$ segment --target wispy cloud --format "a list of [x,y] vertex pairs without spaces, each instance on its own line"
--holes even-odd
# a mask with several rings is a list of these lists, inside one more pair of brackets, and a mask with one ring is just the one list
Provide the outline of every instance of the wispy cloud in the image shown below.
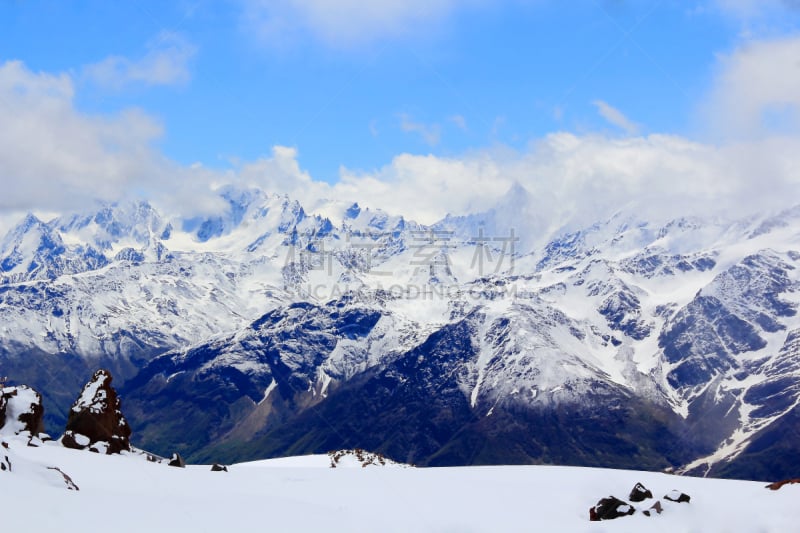
[[800,11],[800,1],[796,0],[714,0],[715,5],[724,12],[742,19],[748,19],[779,10],[795,10]]
[[329,45],[340,47],[397,37],[419,31],[422,25],[435,24],[458,8],[471,4],[480,3],[485,0],[387,0],[373,1],[353,0],[244,0],[244,16],[247,27],[261,39],[272,44],[280,45],[300,34],[308,34]]
[[149,86],[182,84],[188,82],[190,78],[189,64],[197,49],[180,35],[172,32],[162,32],[147,44],[148,51],[141,57],[135,60],[113,54],[99,62],[85,66],[83,70],[84,78],[102,87],[118,89],[137,84]]
[[593,103],[601,117],[605,119],[610,124],[625,131],[628,135],[635,135],[639,133],[639,125],[632,121],[616,108],[601,100],[595,100]]
[[414,133],[420,136],[423,141],[428,145],[432,147],[437,145],[441,139],[441,128],[439,124],[435,123],[431,124],[427,124],[415,121],[408,114],[402,113],[398,115],[401,130],[408,133]]
[[448,120],[453,124],[460,129],[464,131],[468,130],[466,118],[462,115],[457,114],[449,117]]

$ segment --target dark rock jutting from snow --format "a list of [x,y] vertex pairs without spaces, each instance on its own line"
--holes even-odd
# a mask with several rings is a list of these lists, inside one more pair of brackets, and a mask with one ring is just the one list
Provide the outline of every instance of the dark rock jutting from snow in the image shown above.
[[[0,471],[11,471],[11,464],[10,460],[8,456],[4,454],[0,460]],[[8,443],[3,441],[1,444],[3,448],[7,450],[9,448]]]
[[678,503],[689,503],[692,498],[688,495],[684,493],[674,490],[665,495],[664,498],[665,500]]
[[590,521],[594,521],[609,520],[631,515],[635,513],[635,509],[627,503],[613,496],[609,496],[600,500],[596,505],[589,510],[590,517]]
[[180,454],[176,452],[177,453],[173,453],[168,463],[168,466],[183,468],[185,468],[186,464],[184,460]]
[[653,498],[652,492],[641,484],[642,483],[637,483],[630,492],[629,496],[629,500],[636,503],[641,502],[647,499]]
[[227,466],[219,464],[220,463],[214,463],[211,467],[211,471],[214,472],[228,472],[228,470]]
[[661,503],[660,501],[656,501],[649,509],[643,511],[643,515],[650,517],[652,513],[654,510],[656,514],[660,514],[663,512],[663,508]]
[[795,484],[800,483],[800,478],[793,478],[771,483],[765,487],[769,489],[775,491],[781,489],[784,485]]
[[65,447],[76,449],[86,449],[100,453],[109,454],[118,453],[124,450],[130,451],[130,441],[131,430],[121,411],[121,403],[115,390],[111,385],[113,379],[109,371],[101,369],[96,371],[91,379],[83,388],[81,393],[71,408],[62,442]]

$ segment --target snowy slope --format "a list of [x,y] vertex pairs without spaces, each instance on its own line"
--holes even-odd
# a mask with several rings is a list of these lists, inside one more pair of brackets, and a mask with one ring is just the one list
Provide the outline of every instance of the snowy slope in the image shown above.
[[[117,532],[174,530],[213,531],[262,527],[282,531],[532,531],[564,531],[663,532],[792,531],[800,518],[796,502],[800,485],[789,485],[776,492],[768,490],[761,483],[690,478],[646,472],[546,466],[447,468],[330,468],[317,456],[232,465],[227,472],[211,472],[208,466],[192,466],[182,469],[149,462],[139,455],[105,456],[62,448],[53,442],[32,449],[11,437],[10,446],[15,468],[10,472],[0,472],[3,528],[13,531],[34,528],[39,531],[81,532],[106,531],[111,523]],[[664,513],[649,518],[639,514],[607,522],[588,522],[588,509],[610,493],[624,499],[636,482],[642,482],[658,498],[675,488],[692,496],[691,504],[663,502]],[[69,475],[80,491],[67,490],[61,481],[40,476],[47,466],[56,466]]]

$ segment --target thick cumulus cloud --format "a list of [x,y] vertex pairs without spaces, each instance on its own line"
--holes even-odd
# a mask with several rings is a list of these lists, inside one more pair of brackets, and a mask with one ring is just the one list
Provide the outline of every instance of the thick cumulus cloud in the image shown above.
[[340,199],[351,198],[426,222],[436,221],[447,213],[461,214],[491,209],[516,182],[529,191],[534,210],[552,226],[547,229],[590,224],[621,211],[634,212],[643,218],[666,218],[699,214],[738,215],[759,210],[783,207],[799,197],[800,139],[778,138],[719,146],[696,143],[680,137],[660,135],[615,139],[597,135],[581,136],[558,132],[534,143],[523,153],[485,152],[454,158],[401,155],[375,174],[355,175],[344,171],[341,180],[331,191]]
[[149,145],[161,135],[161,126],[157,121],[134,109],[112,116],[88,116],[76,111],[73,104],[74,84],[70,76],[31,72],[21,62],[12,61],[0,65],[0,152],[1,181],[4,190],[0,200],[0,209],[58,208],[85,203],[87,198],[112,199],[132,181],[140,180],[153,173],[157,158]]
[[113,115],[91,115],[77,110],[74,104],[75,81],[68,75],[33,72],[18,60],[0,64],[0,186],[0,212],[23,211],[59,211],[85,208],[98,202],[109,202],[133,195],[155,196],[172,205],[186,205],[197,211],[215,209],[218,203],[212,196],[196,195],[198,187],[202,190],[220,176],[202,169],[181,167],[163,157],[152,145],[162,135],[162,127],[157,120],[137,109],[129,109]]
[[800,36],[748,42],[730,54],[719,56],[714,85],[704,103],[704,117],[717,137],[744,138],[761,137],[772,134],[800,134]]
[[240,184],[286,192],[311,208],[327,199],[375,207],[425,223],[434,223],[448,214],[465,214],[486,211],[498,204],[515,184],[522,185],[529,193],[529,211],[546,226],[537,229],[552,232],[564,227],[582,227],[622,212],[635,214],[643,219],[664,219],[696,215],[731,217],[791,206],[800,196],[800,139],[785,136],[716,146],[695,142],[677,136],[657,135],[623,138],[555,133],[533,143],[522,153],[505,150],[482,151],[455,157],[401,154],[376,172],[357,174],[342,168],[340,181],[333,185],[317,182],[300,168],[295,150],[277,147],[271,157],[243,166],[237,174]]

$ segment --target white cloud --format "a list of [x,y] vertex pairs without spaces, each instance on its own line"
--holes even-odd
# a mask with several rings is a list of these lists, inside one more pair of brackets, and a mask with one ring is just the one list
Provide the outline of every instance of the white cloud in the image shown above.
[[402,113],[398,115],[401,130],[405,132],[418,134],[426,144],[432,147],[437,145],[440,141],[441,137],[441,128],[439,124],[426,124],[414,121],[408,114]]
[[639,131],[639,126],[628,118],[619,110],[613,107],[607,103],[601,100],[595,100],[593,104],[602,118],[612,125],[623,130],[629,135],[636,135]]
[[[621,209],[634,210],[643,217],[684,215],[704,212],[737,213],[797,201],[800,160],[800,137],[768,135],[713,145],[665,135],[615,138],[599,135],[550,134],[518,153],[501,147],[448,157],[401,154],[379,170],[358,174],[342,168],[339,182],[332,185],[316,180],[301,168],[296,148],[275,147],[269,156],[219,172],[196,165],[186,168],[164,158],[151,145],[162,133],[158,121],[134,109],[111,115],[89,115],[74,109],[74,82],[67,74],[34,73],[19,62],[0,64],[0,213],[23,210],[65,210],[82,207],[97,200],[111,201],[143,193],[176,214],[188,215],[212,211],[220,206],[211,191],[221,184],[234,183],[292,195],[307,206],[317,205],[322,198],[355,202],[430,223],[447,215],[482,211],[493,206],[516,181],[531,192],[539,218],[551,226],[528,229],[544,231],[567,224],[590,224]],[[799,107],[797,80],[787,71],[795,54],[793,40],[757,43],[724,59],[718,85],[728,111],[744,104],[744,118],[776,103]],[[437,140],[438,132],[405,116],[400,119],[408,131]],[[766,76],[773,84],[743,83],[750,77]],[[782,66],[764,65],[770,59]]]
[[145,193],[150,196],[163,198],[172,205],[182,205],[197,212],[215,208],[217,202],[212,198],[196,194],[219,176],[201,169],[181,167],[169,161],[153,148],[152,143],[162,135],[162,127],[158,121],[138,110],[127,110],[111,115],[93,115],[82,113],[74,108],[74,81],[66,74],[33,73],[20,61],[12,61],[0,64],[0,204],[0,212],[39,210],[60,211],[86,207],[98,201],[115,201],[124,197]]
[[162,32],[149,43],[147,53],[139,59],[132,60],[122,56],[110,56],[99,62],[84,67],[83,74],[85,78],[98,85],[109,88],[118,89],[131,85],[139,84],[151,86],[183,84],[190,80],[189,62],[196,53],[196,48],[178,34],[170,32]]
[[421,26],[437,22],[457,8],[466,4],[475,3],[484,0],[376,0],[372,1],[354,0],[244,0],[246,21],[249,27],[260,38],[270,43],[279,45],[299,34],[309,33],[326,44],[336,46],[349,46],[381,39],[394,38],[419,31]]
[[30,72],[21,62],[13,61],[0,65],[0,152],[0,177],[4,190],[0,198],[0,208],[38,208],[85,202],[86,196],[110,200],[131,180],[149,173],[152,164],[157,158],[150,148],[150,142],[161,135],[161,127],[156,121],[140,112],[130,110],[111,117],[82,115],[73,108],[74,87],[72,79],[65,74],[57,75]]
[[658,135],[612,139],[602,136],[580,136],[558,132],[541,139],[524,152],[482,151],[455,158],[401,154],[388,165],[373,173],[355,174],[344,169],[340,182],[324,192],[339,200],[358,201],[363,205],[378,207],[428,223],[436,221],[448,213],[459,214],[482,211],[493,206],[514,183],[518,182],[531,192],[539,218],[549,224],[543,231],[569,225],[591,224],[624,209],[644,217],[667,218],[701,213],[740,214],[787,204],[800,197],[800,175],[794,170],[800,167],[800,140],[787,138],[735,144],[719,147],[690,141],[681,137]]
[[724,137],[742,138],[763,136],[777,132],[786,133],[800,133],[800,36],[779,39],[749,42],[729,55],[719,56],[717,72],[712,88],[702,108],[702,116],[712,127],[714,134]]
[[307,206],[319,199],[330,196],[330,188],[327,183],[314,181],[310,175],[301,169],[298,160],[298,152],[295,148],[282,146],[274,146],[270,157],[264,157],[257,160],[243,165],[235,171],[235,177],[236,183],[248,187],[255,187],[269,192],[287,194],[291,197],[308,203]]

